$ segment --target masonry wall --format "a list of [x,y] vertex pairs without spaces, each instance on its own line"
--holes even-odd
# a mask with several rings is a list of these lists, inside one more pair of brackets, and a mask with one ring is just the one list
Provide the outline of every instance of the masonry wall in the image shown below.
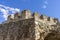
[[35,25],[34,22],[34,18],[30,18],[32,19],[19,20],[20,21],[11,22],[3,24],[0,25],[0,40],[34,40],[35,38],[35,30],[34,32],[35,28],[34,30]]
[[31,15],[30,11],[29,10],[25,10],[20,13],[22,14],[18,13],[17,13],[13,15],[9,15],[6,21],[1,24],[0,25],[0,40],[45,40],[43,39],[47,36],[45,35],[48,35],[48,33],[54,30],[55,32],[55,30],[58,26],[57,25],[59,21],[58,20],[58,19],[45,16],[46,15],[40,15],[36,12],[35,12]]

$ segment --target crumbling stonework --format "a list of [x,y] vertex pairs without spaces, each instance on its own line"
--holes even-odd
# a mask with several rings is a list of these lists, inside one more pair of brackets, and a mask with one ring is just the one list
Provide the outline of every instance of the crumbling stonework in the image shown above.
[[45,38],[45,40],[60,40],[60,32],[52,32],[48,34]]
[[[59,24],[59,22],[58,19],[55,18],[52,18],[52,17],[48,17],[44,15],[40,15],[37,12],[34,12],[32,15],[31,14],[29,10],[25,10],[19,13],[18,12],[13,15],[10,15],[8,16],[7,21],[3,22],[2,24],[0,24],[0,40],[51,40],[53,36],[53,35],[57,35],[59,33],[60,30],[57,29],[59,28],[60,25]],[[55,32],[55,34],[52,35],[52,31],[54,31]],[[48,37],[48,35],[50,35],[49,33],[51,33],[52,36],[50,36]],[[58,32],[56,33],[56,32]],[[60,35],[60,34],[59,34]],[[51,38],[51,39],[50,39]],[[55,39],[54,40],[55,40]]]

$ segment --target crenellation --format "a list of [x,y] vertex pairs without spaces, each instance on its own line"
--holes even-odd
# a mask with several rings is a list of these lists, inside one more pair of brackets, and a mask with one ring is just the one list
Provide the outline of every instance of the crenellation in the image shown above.
[[10,20],[11,16],[10,14],[7,19],[8,20]]
[[7,19],[9,21],[15,19],[11,17],[13,16],[12,15],[9,15]]
[[31,14],[29,10],[25,10],[21,12],[21,18],[23,19],[27,19],[31,17]]
[[7,20],[2,23],[6,23],[14,21],[14,14],[12,14],[8,16]]
[[34,12],[32,15],[33,18],[35,18],[35,20],[39,20],[39,16],[41,16],[37,13],[39,12]]
[[57,18],[54,18],[54,22],[57,23],[59,22]]
[[53,21],[54,22],[52,17],[48,17],[47,20],[48,21]]
[[31,12],[28,10],[24,10],[21,12],[16,12],[13,16],[13,14],[8,16],[7,20],[9,21],[16,20],[22,20],[31,18],[35,18],[35,20],[42,20],[44,22],[49,21],[51,24],[51,22],[56,23],[58,22],[58,19],[56,18],[48,17],[44,15],[39,15],[39,13],[38,12],[34,12],[31,16]]
[[11,19],[14,20],[14,14],[11,14]]
[[42,16],[41,14],[40,19],[47,21],[47,16],[43,15]]
[[14,18],[15,20],[20,19],[21,19],[21,13],[17,13],[19,12],[15,13]]

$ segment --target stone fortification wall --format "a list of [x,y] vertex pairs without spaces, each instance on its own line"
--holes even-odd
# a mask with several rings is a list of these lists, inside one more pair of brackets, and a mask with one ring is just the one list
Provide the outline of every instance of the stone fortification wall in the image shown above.
[[57,18],[48,17],[44,15],[39,15],[39,13],[38,12],[34,12],[32,15],[31,12],[28,10],[23,10],[25,11],[14,13],[16,14],[9,15],[6,21],[1,24],[0,25],[0,40],[44,40],[45,37],[50,33],[52,32],[50,31],[56,31],[56,30],[59,26],[59,24],[58,26],[59,22]]
[[32,14],[31,13],[29,10],[25,10],[19,13],[20,12],[18,12],[13,15],[9,15],[7,19],[7,21],[12,21],[21,20],[25,19],[34,18],[37,20],[42,20],[44,22],[45,21],[46,22],[47,21],[51,23],[58,23],[59,22],[57,18],[48,17],[44,15],[39,15],[39,13],[35,12]]
[[35,28],[34,30],[35,25],[34,22],[34,18],[30,18],[30,19],[21,20],[13,22],[6,23],[2,24],[0,24],[0,40],[34,40],[35,34],[34,32]]

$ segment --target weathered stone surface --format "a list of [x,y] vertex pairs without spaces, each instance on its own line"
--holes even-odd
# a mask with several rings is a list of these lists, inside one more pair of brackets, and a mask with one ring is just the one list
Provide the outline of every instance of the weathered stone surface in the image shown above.
[[[32,17],[31,19],[21,20],[13,22],[11,22],[4,24],[0,25],[0,36],[3,37],[0,39],[2,40],[2,38],[4,39],[8,39],[9,36],[9,40],[11,40],[15,39],[15,35],[16,37],[16,39],[21,40],[23,40],[25,38],[29,39],[27,38],[33,38],[34,34],[35,34],[34,31],[34,26],[35,28],[34,23],[34,19]],[[32,31],[33,31],[33,32],[32,33]]]
[[[0,25],[0,40],[59,40],[60,38],[60,31],[59,33],[60,29],[60,22],[59,24],[58,20],[48,17],[44,16],[45,15],[39,16],[40,15],[35,12],[31,17],[30,11],[24,10],[24,12],[23,10],[21,14],[17,13],[15,14],[13,19],[11,19],[11,15],[9,16],[8,17],[7,21],[6,21],[1,24]],[[49,20],[48,21],[48,19],[49,19]],[[55,32],[52,32],[53,31]],[[56,32],[57,32],[57,33],[56,34]]]
[[49,33],[45,38],[45,40],[60,40],[60,32],[51,32],[53,33]]

